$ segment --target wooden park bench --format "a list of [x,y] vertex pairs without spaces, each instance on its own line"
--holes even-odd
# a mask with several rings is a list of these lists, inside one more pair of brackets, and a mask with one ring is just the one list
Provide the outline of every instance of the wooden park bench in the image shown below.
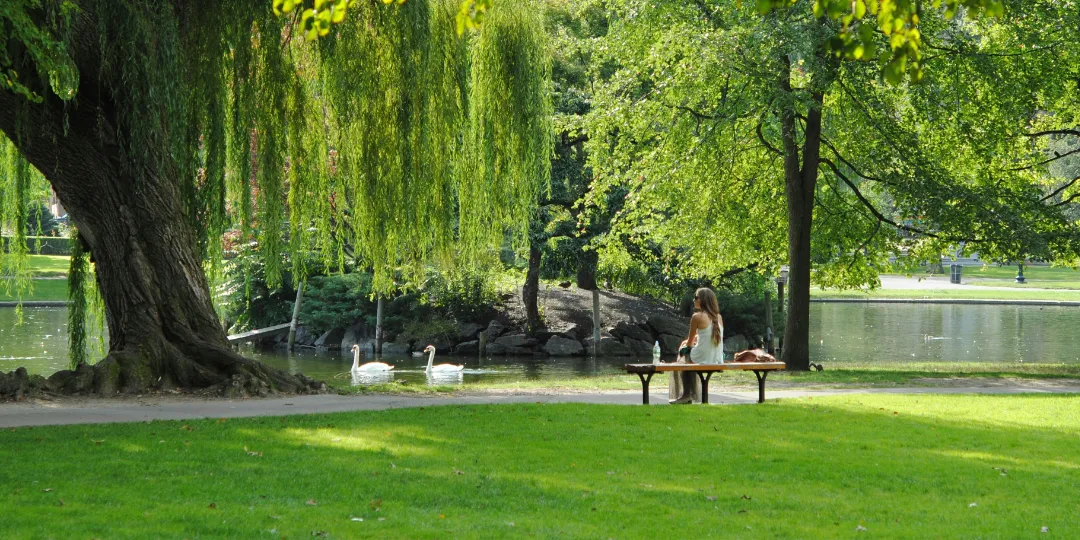
[[731,362],[722,364],[701,364],[691,363],[627,364],[623,367],[627,372],[637,374],[643,385],[643,404],[649,404],[649,384],[653,375],[660,372],[692,372],[696,374],[701,382],[702,403],[708,404],[708,384],[711,377],[714,373],[726,371],[753,371],[757,377],[759,388],[759,404],[765,401],[765,382],[768,372],[785,369],[785,362]]

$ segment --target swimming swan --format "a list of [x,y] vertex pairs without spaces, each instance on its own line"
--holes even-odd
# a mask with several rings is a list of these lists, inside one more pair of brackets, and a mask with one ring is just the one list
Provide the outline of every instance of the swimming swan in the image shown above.
[[371,362],[361,365],[359,364],[360,356],[360,349],[359,345],[355,344],[351,348],[353,352],[353,364],[351,370],[353,372],[383,372],[393,370],[395,366],[380,362]]
[[463,365],[441,364],[437,365],[433,365],[433,362],[435,354],[435,347],[432,345],[428,345],[423,351],[428,353],[428,361],[426,369],[426,373],[454,373],[462,371],[465,367]]

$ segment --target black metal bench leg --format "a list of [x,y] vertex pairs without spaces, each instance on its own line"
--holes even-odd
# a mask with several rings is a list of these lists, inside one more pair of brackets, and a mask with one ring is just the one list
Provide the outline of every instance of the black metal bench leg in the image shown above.
[[643,404],[646,405],[650,404],[649,393],[649,386],[653,373],[648,373],[646,378],[646,374],[641,373],[637,373],[638,376],[642,383],[643,389]]
[[708,384],[712,376],[713,372],[695,372],[699,379],[701,383],[702,388],[701,389],[701,404],[709,404],[708,389]]
[[768,372],[768,371],[755,371],[754,372],[757,377],[759,385],[759,396],[758,403],[763,403],[765,399],[765,382]]

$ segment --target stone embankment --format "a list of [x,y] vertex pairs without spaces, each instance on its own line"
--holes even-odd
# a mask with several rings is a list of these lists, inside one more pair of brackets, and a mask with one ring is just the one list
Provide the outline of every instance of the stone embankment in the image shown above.
[[[544,319],[544,328],[530,335],[525,332],[524,307],[516,296],[507,298],[494,317],[487,320],[459,322],[454,333],[430,342],[388,332],[383,344],[383,354],[407,354],[422,350],[429,344],[434,345],[439,355],[473,356],[481,353],[492,356],[583,356],[591,353],[593,344],[592,300],[590,291],[549,287],[541,293],[540,304]],[[688,333],[689,317],[678,314],[673,308],[660,302],[605,289],[600,292],[601,328],[598,355],[610,357],[651,357],[654,343],[658,343],[664,356],[674,355]],[[347,328],[335,328],[317,336],[301,328],[296,337],[298,345],[325,350],[340,350],[346,353],[357,343],[369,355],[375,350],[374,330],[361,322]],[[737,335],[725,339],[724,350],[729,354],[748,348],[749,344],[745,337]],[[283,344],[283,336],[276,339],[278,345]]]

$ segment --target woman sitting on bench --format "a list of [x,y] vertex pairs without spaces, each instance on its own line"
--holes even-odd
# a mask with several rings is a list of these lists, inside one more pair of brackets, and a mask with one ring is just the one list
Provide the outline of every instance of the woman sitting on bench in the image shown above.
[[[723,320],[719,313],[718,301],[714,292],[708,288],[700,288],[695,292],[694,304],[697,311],[691,318],[688,339],[682,342],[677,362],[714,364],[723,363]],[[669,388],[669,402],[674,404],[701,403],[701,384],[697,376],[691,372],[673,372]]]

